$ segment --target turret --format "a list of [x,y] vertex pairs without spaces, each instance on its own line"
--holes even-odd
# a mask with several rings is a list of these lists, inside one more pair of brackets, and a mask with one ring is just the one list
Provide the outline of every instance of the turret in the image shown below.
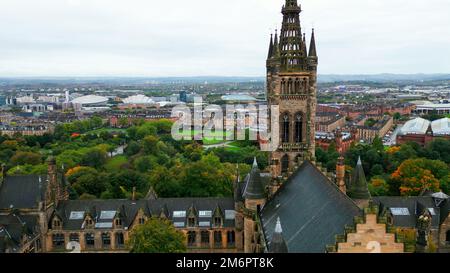
[[368,202],[371,197],[368,187],[368,183],[367,182],[362,164],[361,158],[359,157],[357,164],[353,172],[351,181],[350,190],[348,191],[348,195],[357,202],[358,205],[364,206]]
[[266,201],[266,195],[262,181],[260,172],[257,161],[255,156],[251,172],[250,172],[244,191],[245,207],[252,210],[257,211],[263,207]]

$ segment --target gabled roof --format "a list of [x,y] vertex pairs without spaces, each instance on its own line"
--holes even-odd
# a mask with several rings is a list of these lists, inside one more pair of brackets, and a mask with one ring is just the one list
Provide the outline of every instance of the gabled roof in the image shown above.
[[3,182],[0,187],[0,209],[8,209],[12,208],[21,209],[37,209],[40,202],[45,200],[45,196],[47,181],[47,176],[27,175],[29,176],[6,176]]
[[358,206],[312,164],[306,160],[301,166],[282,187],[277,193],[265,206],[261,212],[260,216],[266,241],[270,247],[278,216],[283,224],[283,235],[290,253],[325,253],[327,245],[334,244],[336,235],[344,233],[345,226],[353,224],[354,217],[362,214]]
[[432,196],[401,197],[393,197],[373,197],[373,201],[380,206],[380,213],[387,211],[389,211],[393,218],[393,225],[399,227],[404,227],[415,228],[417,225],[417,220],[419,216],[423,214],[424,210],[430,209],[432,219],[431,226],[436,229],[449,215],[449,210],[447,206],[448,200],[440,205],[442,206],[436,206],[436,202]]
[[[233,198],[161,198],[159,199],[139,200],[135,201],[129,200],[81,200],[61,201],[57,208],[57,215],[62,218],[64,230],[77,230],[81,229],[86,215],[90,214],[96,223],[112,223],[113,219],[111,217],[107,219],[101,219],[102,212],[108,212],[121,219],[123,226],[130,227],[135,219],[139,210],[142,209],[146,215],[150,217],[155,216],[159,217],[163,211],[168,219],[178,224],[182,227],[181,224],[186,224],[190,209],[198,214],[201,211],[205,211],[212,212],[202,216],[198,215],[198,220],[206,226],[206,222],[208,222],[208,227],[212,227],[212,219],[214,211],[219,208],[225,215],[224,226],[229,227],[234,227],[234,217],[226,217],[231,210],[234,216],[234,202]],[[71,219],[71,215],[79,214],[80,216]],[[102,228],[102,224],[96,228]]]

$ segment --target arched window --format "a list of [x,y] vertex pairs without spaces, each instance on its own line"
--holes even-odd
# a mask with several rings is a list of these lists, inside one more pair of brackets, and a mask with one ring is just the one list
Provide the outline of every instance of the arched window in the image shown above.
[[228,246],[233,247],[235,244],[235,232],[233,231],[228,231],[227,234],[227,240]]
[[281,161],[282,167],[281,165],[282,169],[282,173],[286,173],[288,171],[289,167],[289,159],[288,155],[287,155],[283,156],[283,157]]
[[196,232],[194,231],[190,231],[187,233],[188,241],[188,246],[190,246],[191,247],[196,245]]
[[285,143],[289,142],[289,118],[288,114],[285,114],[283,117],[283,127],[282,141]]
[[95,244],[95,239],[94,234],[90,233],[86,233],[85,236],[86,247],[89,248],[94,248]]
[[56,248],[64,248],[65,246],[65,238],[64,234],[54,234],[52,235],[52,239],[53,247]]
[[221,247],[222,245],[222,232],[220,231],[214,231],[214,241],[215,247]]
[[125,243],[124,236],[124,234],[120,232],[118,233],[116,233],[116,245],[119,247],[123,247]]
[[300,113],[296,115],[295,126],[295,141],[296,143],[300,143],[303,142],[303,121],[302,116]]

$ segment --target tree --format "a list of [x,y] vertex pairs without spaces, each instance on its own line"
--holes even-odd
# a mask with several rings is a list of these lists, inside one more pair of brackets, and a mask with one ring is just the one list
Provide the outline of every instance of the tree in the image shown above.
[[17,151],[14,156],[10,159],[11,164],[14,165],[23,165],[27,164],[32,165],[37,165],[41,163],[42,158],[40,154],[31,152]]
[[136,171],[130,170],[125,169],[118,172],[112,173],[108,176],[108,180],[110,183],[110,191],[113,198],[128,198],[135,186],[138,193],[145,194],[148,190],[149,186],[149,182],[148,177]]
[[417,196],[424,190],[439,191],[440,187],[440,182],[438,178],[446,173],[448,174],[448,168],[446,164],[440,161],[436,161],[425,159],[411,159],[403,162],[391,176],[391,185],[398,189],[400,194],[403,196]]
[[175,229],[175,228],[171,222],[167,220],[155,218],[150,218],[145,224],[137,226],[131,231],[128,245],[131,253],[182,253],[186,252],[185,235],[181,232]]
[[372,196],[385,196],[388,194],[389,190],[389,186],[387,182],[381,177],[375,177],[373,178],[372,178],[369,184],[369,190]]
[[96,168],[98,168],[105,164],[107,160],[107,153],[103,150],[99,148],[91,148],[82,156],[82,160],[81,161],[82,165],[86,166],[90,166]]

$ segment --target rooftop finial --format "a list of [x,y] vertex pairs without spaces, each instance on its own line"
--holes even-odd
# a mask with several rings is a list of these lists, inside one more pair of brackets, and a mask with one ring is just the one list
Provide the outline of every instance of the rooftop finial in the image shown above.
[[282,228],[280,218],[279,216],[277,219],[277,221],[275,229],[275,233],[282,233]]
[[256,157],[254,157],[253,167],[258,167],[258,165]]
[[357,165],[362,165],[361,155],[360,157],[359,155]]

